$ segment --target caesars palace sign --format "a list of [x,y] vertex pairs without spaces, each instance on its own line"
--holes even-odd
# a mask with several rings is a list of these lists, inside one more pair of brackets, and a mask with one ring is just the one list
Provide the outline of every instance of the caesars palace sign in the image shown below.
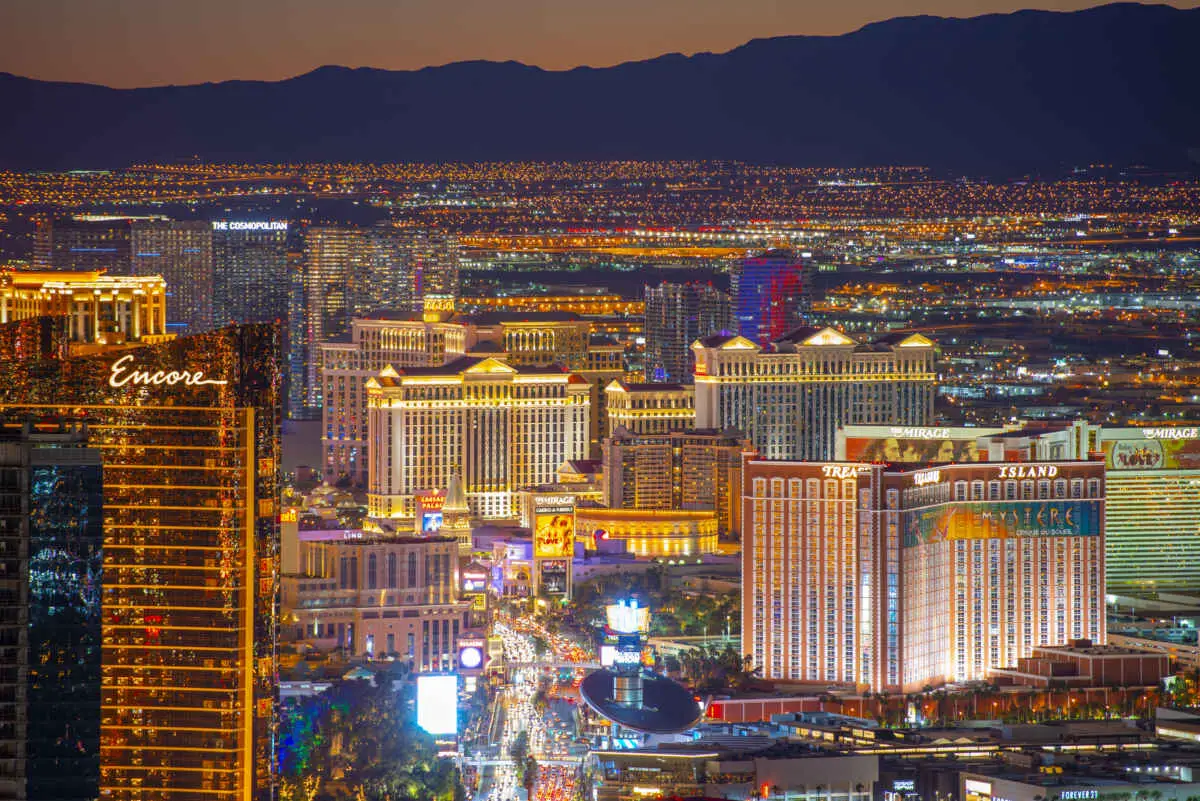
[[197,370],[193,371],[183,370],[156,371],[138,370],[132,364],[135,354],[128,354],[119,359],[111,365],[108,384],[116,389],[129,385],[164,385],[173,386],[179,384],[187,386],[218,385],[226,385],[228,381],[205,378],[203,371]]

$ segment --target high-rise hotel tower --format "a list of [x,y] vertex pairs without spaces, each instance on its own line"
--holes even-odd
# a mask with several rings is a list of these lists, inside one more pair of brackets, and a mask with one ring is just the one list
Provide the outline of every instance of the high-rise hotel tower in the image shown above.
[[1063,644],[1072,639],[1105,640],[1104,585],[1104,464],[1098,461],[948,464],[922,467],[840,462],[785,462],[748,460],[743,474],[743,650],[769,680],[848,685],[877,692],[905,693],[948,682],[986,679],[990,670],[1030,656],[1034,646]]
[[278,586],[277,488],[280,414],[279,330],[273,325],[243,325],[148,346],[102,349],[88,356],[65,357],[63,319],[42,317],[0,327],[0,366],[6,379],[0,389],[0,411],[9,422],[58,420],[87,425],[89,447],[100,451],[104,511],[100,739],[100,796],[109,799],[257,799],[271,796],[273,777],[273,730],[277,693],[275,654]]
[[719,335],[698,340],[692,346],[696,356],[695,377],[696,428],[742,430],[765,459],[825,460],[835,456],[837,427],[849,424],[877,424],[928,426],[933,421],[935,343],[919,334],[893,334],[861,343],[834,329],[802,328],[794,331],[765,348],[742,336]]
[[461,475],[472,514],[485,518],[509,518],[517,514],[516,491],[529,487],[554,483],[563,461],[586,458],[589,445],[590,386],[585,379],[560,367],[513,366],[499,359],[465,357],[439,367],[397,368],[390,366],[366,382],[369,446],[368,506],[373,518],[413,518],[416,493],[448,487],[453,477]]

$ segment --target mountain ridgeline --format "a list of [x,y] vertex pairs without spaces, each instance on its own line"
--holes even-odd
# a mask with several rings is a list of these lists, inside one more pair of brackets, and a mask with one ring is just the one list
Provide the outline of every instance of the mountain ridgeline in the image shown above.
[[325,67],[278,83],[245,81],[121,90],[86,84],[43,82],[0,73],[0,167],[12,169],[98,168],[198,158],[215,161],[448,161],[471,160],[725,159],[809,166],[921,165],[968,172],[1012,172],[1101,162],[1176,167],[1200,161],[1200,11],[1154,5],[1114,4],[1072,13],[1029,11],[964,19],[896,18],[836,37],[792,36],[755,40],[724,54],[671,55],[608,67],[550,71],[513,62],[465,62],[411,71]]

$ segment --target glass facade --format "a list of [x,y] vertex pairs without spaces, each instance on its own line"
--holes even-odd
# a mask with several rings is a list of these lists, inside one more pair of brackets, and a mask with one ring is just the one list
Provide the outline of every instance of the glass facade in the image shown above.
[[804,324],[811,309],[811,265],[791,252],[779,250],[743,260],[731,273],[731,290],[738,333],[756,343],[765,345]]
[[0,432],[0,553],[4,553],[0,647],[3,660],[0,681],[0,796],[14,798],[50,798],[68,801],[95,799],[99,793],[99,730],[101,714],[101,472],[99,451],[82,447],[87,433],[79,427],[44,423],[36,427],[21,424]]
[[28,798],[83,799],[95,798],[98,792],[101,703],[102,483],[100,453],[94,449],[40,446],[31,453],[28,584],[29,596],[27,775]]
[[[100,732],[101,795],[114,799],[269,798],[273,780],[273,734],[277,689],[275,658],[278,570],[277,476],[280,408],[279,331],[275,325],[243,325],[155,345],[76,358],[58,358],[52,336],[40,338],[41,354],[29,354],[30,331],[0,331],[0,361],[9,380],[0,389],[0,409],[11,417],[69,420],[88,425],[90,446],[101,451],[103,480],[102,713]],[[21,344],[27,358],[1,358],[16,353]]]

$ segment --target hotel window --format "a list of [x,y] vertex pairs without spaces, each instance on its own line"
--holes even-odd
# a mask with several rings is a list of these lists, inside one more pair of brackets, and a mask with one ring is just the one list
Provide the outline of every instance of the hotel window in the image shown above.
[[1034,482],[1031,480],[1026,480],[1021,482],[1021,500],[1032,500],[1034,497]]
[[376,554],[369,554],[367,562],[367,588],[373,590],[377,588],[377,558]]
[[976,480],[971,482],[971,499],[978,501],[984,499],[984,493],[983,482],[980,480]]
[[967,482],[962,480],[954,482],[954,501],[965,501],[967,498]]
[[988,481],[988,498],[993,501],[1000,500],[1001,496],[1001,485],[999,481]]
[[1051,483],[1048,479],[1042,479],[1037,482],[1038,499],[1047,499],[1051,497],[1050,493]]
[[1071,498],[1083,498],[1083,489],[1084,483],[1082,479],[1071,479]]
[[1100,481],[1097,479],[1088,479],[1088,485],[1087,497],[1092,498],[1099,498],[1101,494],[1100,491]]
[[897,509],[899,506],[899,491],[895,489],[888,489],[886,496],[887,509]]
[[1057,479],[1054,483],[1054,497],[1059,498],[1067,498],[1067,483],[1065,479]]
[[1006,500],[1015,500],[1017,497],[1017,482],[1010,480],[1005,482],[1005,496]]

